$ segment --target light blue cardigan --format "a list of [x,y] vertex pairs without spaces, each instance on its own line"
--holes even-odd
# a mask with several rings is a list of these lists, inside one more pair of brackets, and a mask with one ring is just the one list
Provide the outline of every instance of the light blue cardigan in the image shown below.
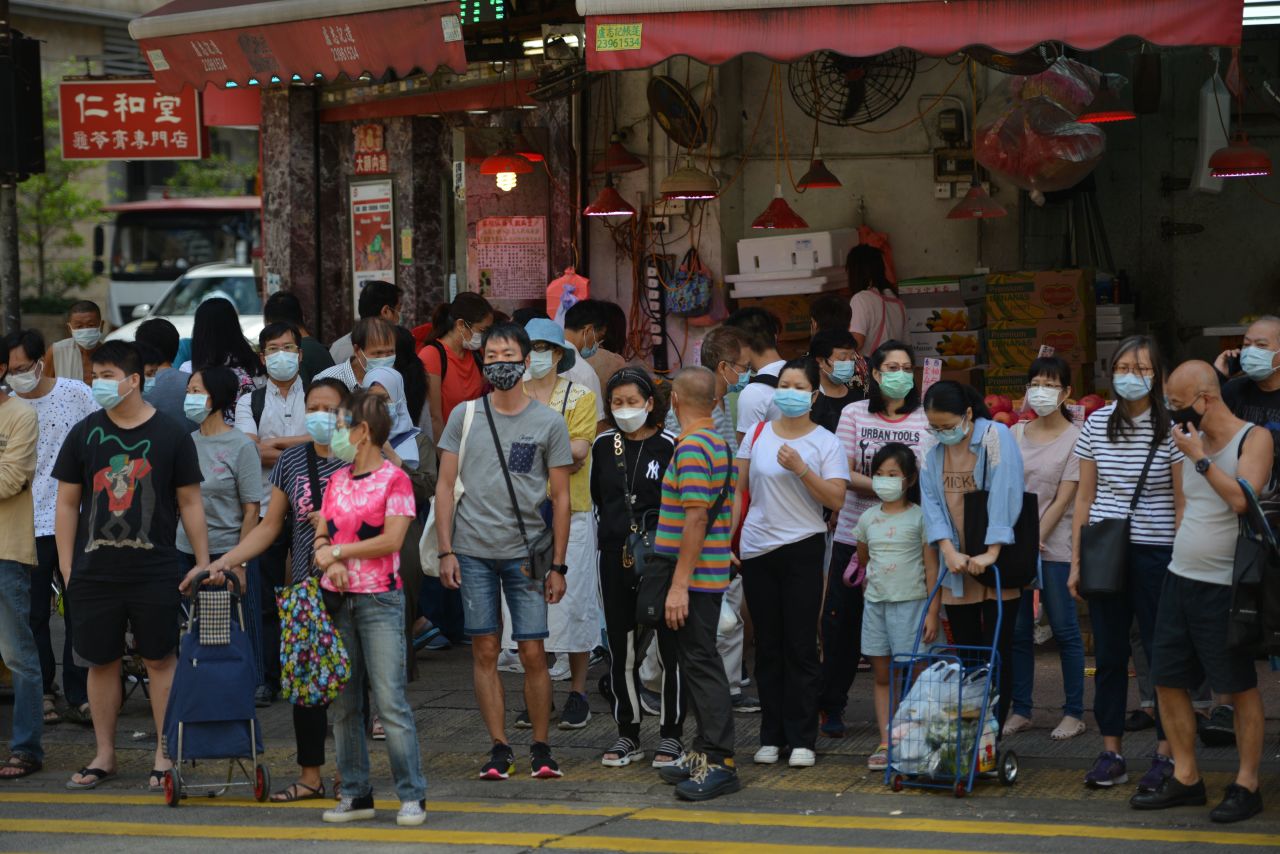
[[[1021,453],[1010,430],[1002,424],[987,419],[977,418],[970,440],[970,448],[977,456],[974,471],[976,488],[988,490],[988,525],[985,544],[1011,544],[1014,540],[1014,527],[1022,509],[1024,488],[1024,473]],[[938,443],[927,452],[921,479],[924,518],[928,541],[936,545],[941,539],[949,539],[958,546],[960,538],[946,503],[943,482],[945,445]],[[943,581],[954,596],[963,596],[963,576],[947,572]],[[984,466],[991,483],[983,483]]]

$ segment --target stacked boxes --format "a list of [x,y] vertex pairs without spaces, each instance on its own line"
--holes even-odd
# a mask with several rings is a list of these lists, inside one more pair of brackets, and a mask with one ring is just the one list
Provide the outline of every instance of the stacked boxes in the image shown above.
[[827,231],[744,239],[738,241],[737,249],[739,273],[724,276],[725,281],[734,286],[730,294],[740,308],[760,307],[780,320],[780,350],[784,352],[803,352],[810,337],[810,302],[820,293],[835,293],[848,300],[847,275],[843,265],[849,250],[858,244],[858,229],[849,228]]
[[1092,272],[1084,269],[992,274],[986,280],[985,312],[988,328],[988,354],[990,367],[987,384],[988,393],[1008,394],[1010,389],[1016,389],[1019,397],[1026,382],[1027,371],[1043,346],[1049,346],[1071,365],[1076,393],[1085,393],[1092,389],[1092,370],[1096,355],[1095,344],[1097,329]]
[[984,277],[933,277],[901,281],[898,285],[899,294],[906,308],[910,341],[917,363],[926,358],[941,358],[946,371],[971,369],[984,362],[982,334],[983,318],[982,298],[986,282]]

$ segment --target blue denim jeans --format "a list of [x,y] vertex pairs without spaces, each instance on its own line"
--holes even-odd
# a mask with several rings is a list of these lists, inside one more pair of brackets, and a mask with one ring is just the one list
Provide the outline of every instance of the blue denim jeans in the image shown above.
[[549,638],[547,605],[545,601],[542,582],[532,580],[521,571],[527,559],[482,558],[459,554],[458,559],[461,578],[461,589],[466,635],[471,636],[498,634],[501,630],[501,602],[504,595],[511,615],[512,640],[518,642]]
[[30,625],[30,579],[32,568],[14,561],[0,559],[0,657],[11,671],[14,696],[14,721],[9,753],[22,755],[43,762],[42,734],[43,728],[43,681],[39,655]]
[[404,607],[402,591],[396,590],[383,593],[346,595],[334,616],[335,626],[346,648],[352,675],[333,704],[335,744],[343,796],[358,797],[371,793],[364,710],[364,695],[366,680],[387,736],[386,743],[398,799],[403,802],[424,800],[426,790],[414,717],[406,695]]
[[[1047,614],[1059,652],[1063,678],[1064,699],[1063,714],[1083,720],[1084,668],[1084,652],[1075,603],[1066,585],[1071,567],[1068,563],[1044,561],[1041,568],[1042,580],[1040,599]],[[1030,719],[1032,711],[1035,666],[1034,633],[1034,598],[1025,591],[1019,606],[1013,644],[1012,681],[1012,708],[1014,713]]]

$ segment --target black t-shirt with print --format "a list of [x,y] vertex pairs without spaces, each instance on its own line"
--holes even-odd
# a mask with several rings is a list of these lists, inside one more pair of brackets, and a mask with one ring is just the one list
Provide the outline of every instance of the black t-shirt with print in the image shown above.
[[641,442],[623,440],[625,478],[618,469],[615,445],[616,430],[608,430],[597,437],[592,447],[590,487],[598,521],[598,540],[602,543],[621,544],[630,532],[630,521],[625,496],[629,490],[634,490],[636,500],[632,513],[640,522],[647,511],[660,509],[662,479],[674,453],[675,435],[661,430]]
[[90,578],[101,581],[134,582],[179,576],[180,568],[175,542],[177,511],[176,489],[203,481],[194,442],[184,425],[158,411],[140,426],[125,430],[114,423],[105,411],[97,411],[73,426],[62,446],[52,473],[56,480],[82,486],[81,507],[72,566],[73,578]]
[[863,399],[863,395],[860,389],[850,389],[845,396],[837,398],[831,397],[820,391],[810,411],[810,421],[825,428],[834,435],[836,433],[842,411],[847,406]]

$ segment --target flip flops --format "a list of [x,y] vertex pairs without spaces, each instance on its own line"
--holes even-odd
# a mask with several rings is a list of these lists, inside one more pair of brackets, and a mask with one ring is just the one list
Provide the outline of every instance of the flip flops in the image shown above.
[[69,779],[65,787],[70,790],[88,790],[95,789],[103,782],[116,776],[116,771],[105,771],[101,769],[86,766],[78,771],[77,776],[89,779],[78,782]]

